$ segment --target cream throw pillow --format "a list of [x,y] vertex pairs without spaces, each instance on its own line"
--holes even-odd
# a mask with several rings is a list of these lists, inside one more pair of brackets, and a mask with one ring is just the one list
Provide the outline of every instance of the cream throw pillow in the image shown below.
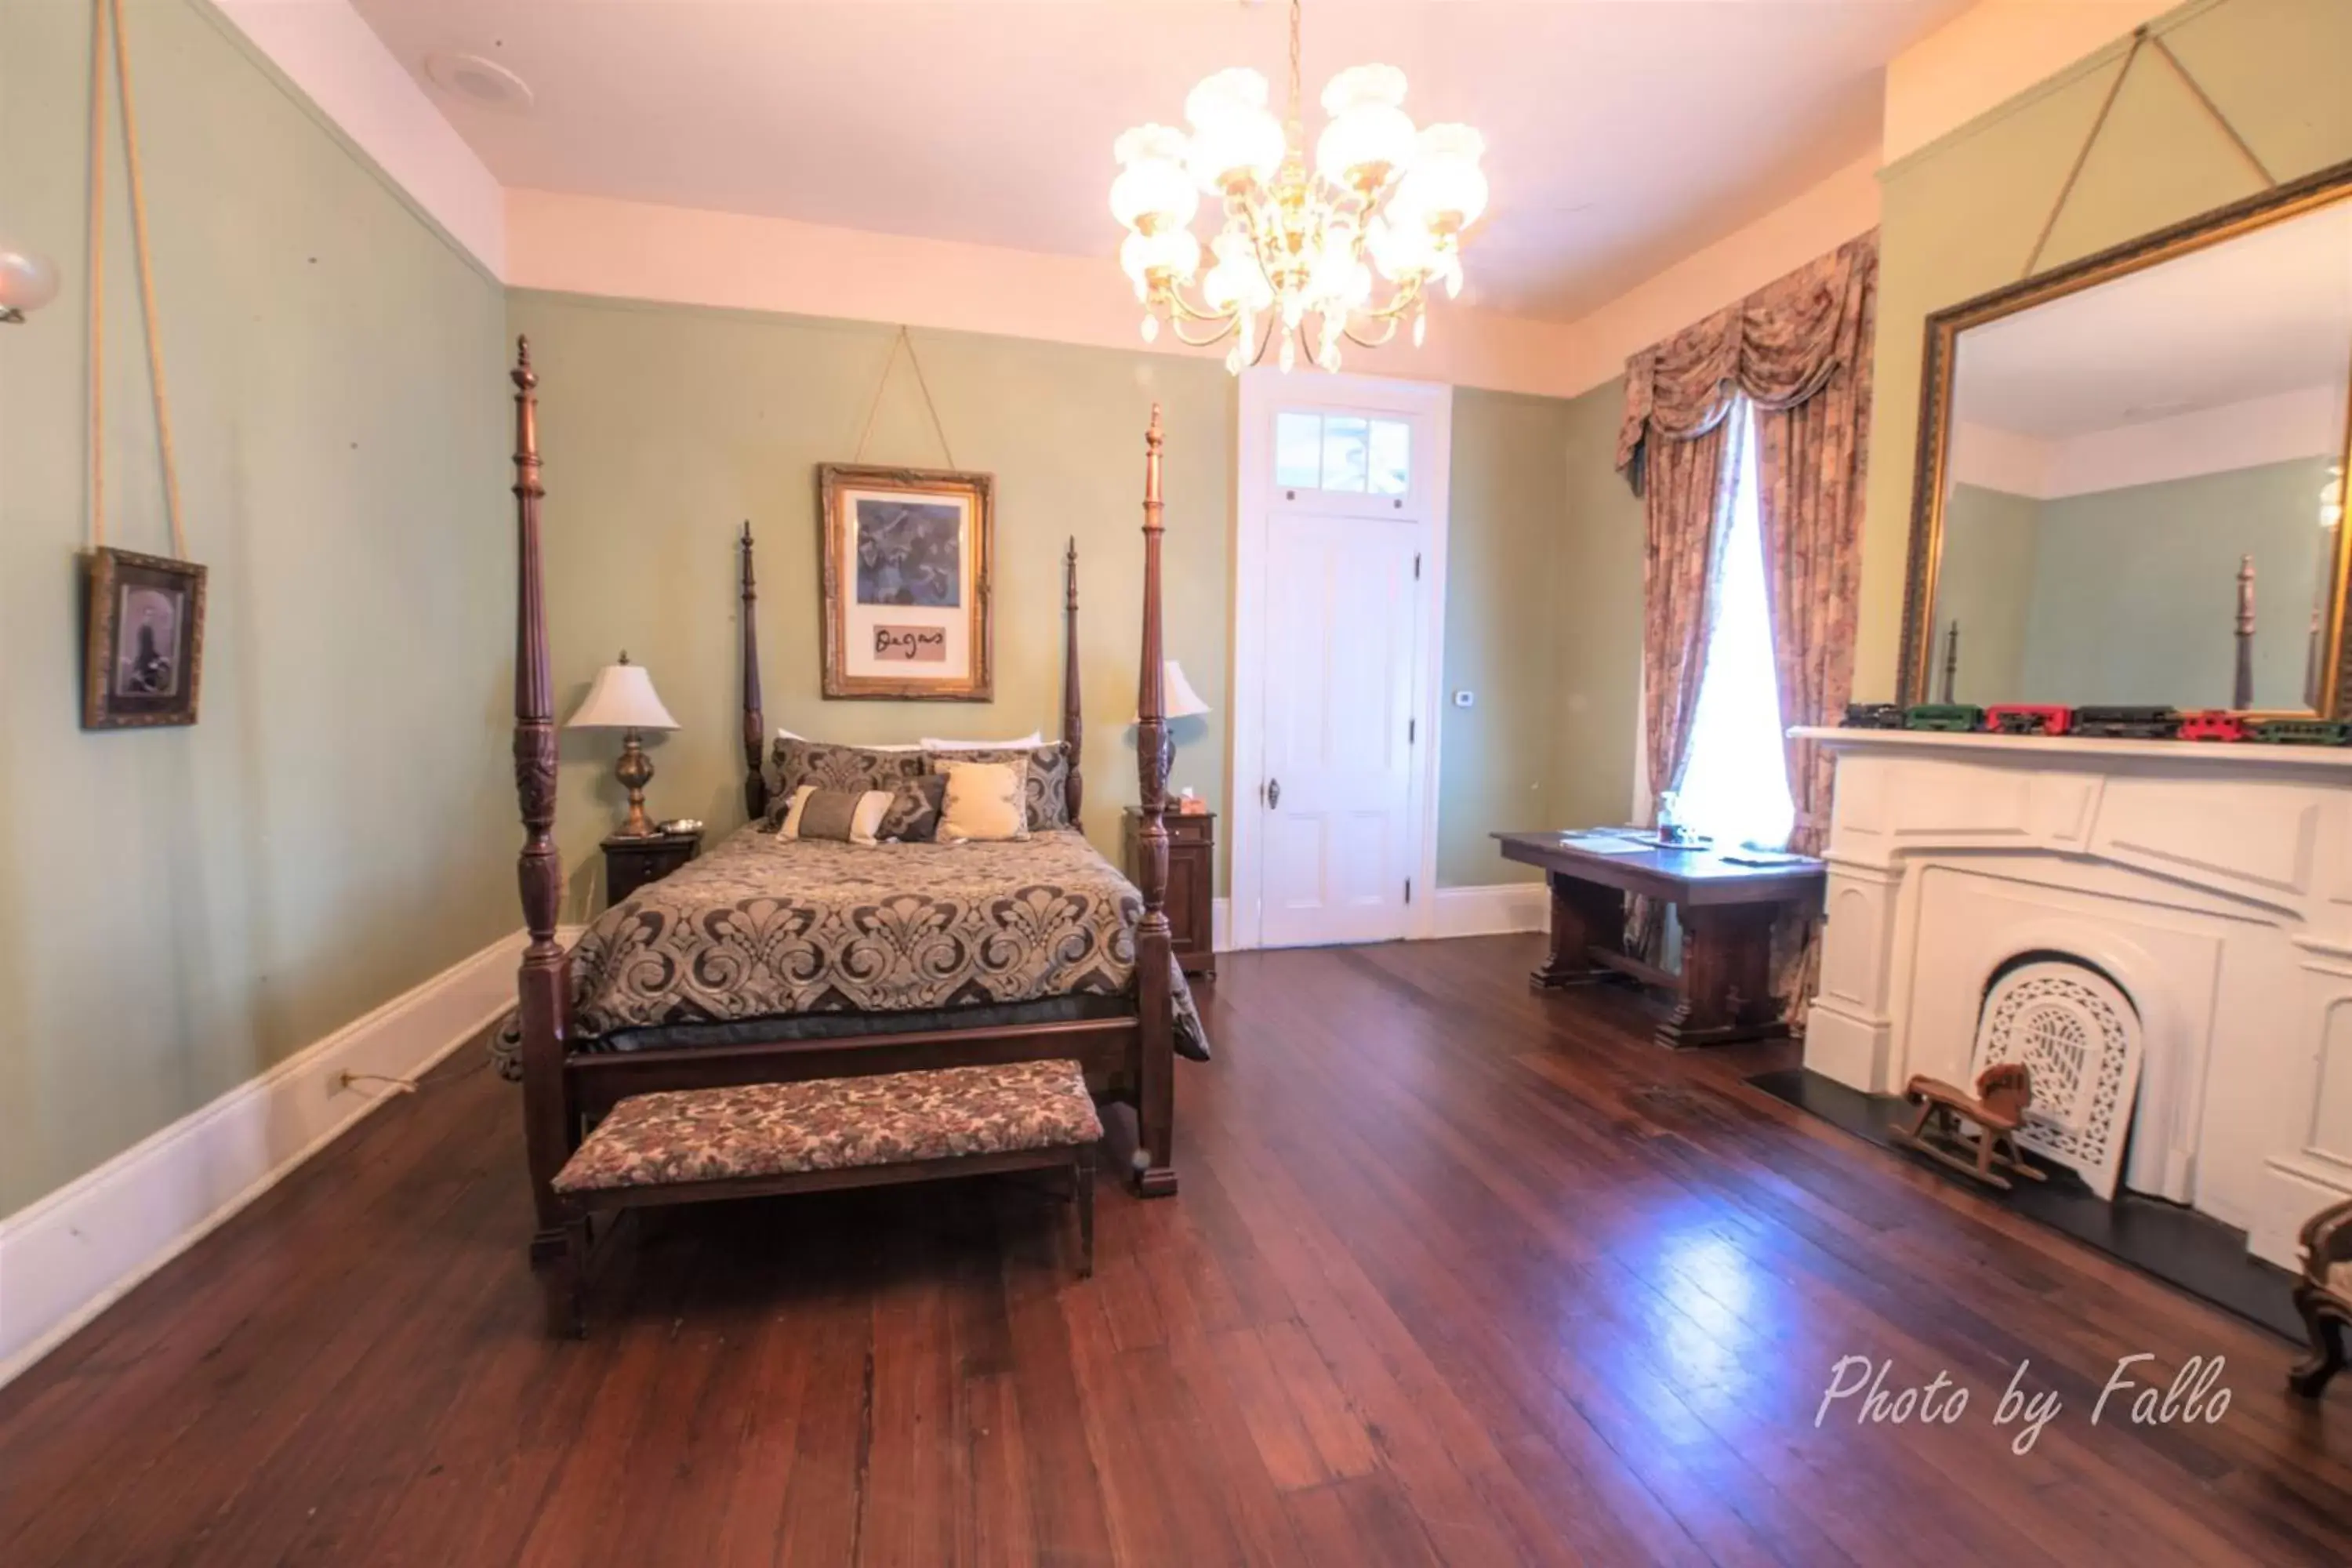
[[894,801],[893,792],[879,790],[855,792],[821,790],[815,785],[803,784],[795,789],[778,833],[786,839],[826,839],[869,847],[877,843],[877,830]]
[[936,837],[940,842],[1024,840],[1030,837],[1024,801],[1027,758],[998,763],[938,762],[937,768],[946,778],[945,796]]

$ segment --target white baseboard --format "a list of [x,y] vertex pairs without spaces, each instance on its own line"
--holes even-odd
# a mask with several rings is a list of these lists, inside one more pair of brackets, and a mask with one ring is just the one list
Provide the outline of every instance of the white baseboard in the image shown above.
[[484,1028],[515,1001],[515,970],[525,939],[520,931],[482,950],[163,1129],[77,1180],[0,1221],[0,1386],[5,1384],[149,1276],[234,1215],[396,1091],[382,1084],[339,1085],[343,1071],[408,1079],[432,1066]]
[[[1549,922],[1549,893],[1543,882],[1526,882],[1443,888],[1436,889],[1428,937],[1437,939],[1545,931]],[[1213,946],[1220,952],[1242,950],[1233,938],[1230,899],[1215,898],[1212,904]]]
[[1501,884],[1438,888],[1434,896],[1434,936],[1440,939],[1540,931],[1548,929],[1549,892],[1542,882],[1515,882]]

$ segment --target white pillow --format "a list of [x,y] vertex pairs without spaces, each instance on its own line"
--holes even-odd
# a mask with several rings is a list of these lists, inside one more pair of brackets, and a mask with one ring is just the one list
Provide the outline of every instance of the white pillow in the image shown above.
[[[818,744],[839,744],[866,751],[901,752],[918,752],[928,748],[922,744],[872,744],[857,742],[812,742]],[[776,738],[780,740],[811,742],[810,737],[801,735],[783,727],[779,727]]]
[[1009,740],[982,740],[979,741],[925,738],[920,741],[919,749],[934,751],[982,751],[1035,749],[1044,744],[1041,731],[1033,731],[1028,735]]

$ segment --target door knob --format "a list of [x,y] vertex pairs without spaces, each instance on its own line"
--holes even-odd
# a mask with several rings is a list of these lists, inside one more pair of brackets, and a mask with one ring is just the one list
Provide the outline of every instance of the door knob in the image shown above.
[[1266,798],[1269,808],[1278,808],[1281,792],[1278,779],[1270,779],[1266,788]]

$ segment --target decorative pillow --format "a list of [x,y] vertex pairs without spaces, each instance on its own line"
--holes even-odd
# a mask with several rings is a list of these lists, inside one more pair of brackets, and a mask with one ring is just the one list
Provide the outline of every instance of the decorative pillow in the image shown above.
[[780,823],[793,793],[804,784],[826,790],[894,792],[900,783],[920,777],[928,772],[926,753],[919,751],[904,752],[780,738],[772,750],[778,792],[769,817],[772,823]]
[[936,752],[1007,751],[1034,749],[1044,744],[1041,731],[1034,731],[1027,735],[1001,741],[965,741],[933,738],[922,738],[919,742],[920,749]]
[[1017,757],[1010,763],[946,762],[939,765],[945,778],[944,799],[936,837],[942,842],[1020,840],[1030,837],[1023,801],[1026,760]]
[[872,847],[877,842],[877,829],[895,799],[891,792],[879,790],[860,792],[827,790],[803,784],[793,793],[779,831],[784,838],[823,839]]
[[935,757],[930,761],[935,771],[949,762],[1011,763],[1019,760],[1026,763],[1024,802],[1028,827],[1032,832],[1073,826],[1067,811],[1066,786],[1069,766],[1067,743],[1057,742],[1017,750],[958,751],[946,759]]
[[896,786],[890,807],[877,831],[880,838],[903,842],[930,842],[936,837],[947,780],[943,774],[934,773],[901,782]]

